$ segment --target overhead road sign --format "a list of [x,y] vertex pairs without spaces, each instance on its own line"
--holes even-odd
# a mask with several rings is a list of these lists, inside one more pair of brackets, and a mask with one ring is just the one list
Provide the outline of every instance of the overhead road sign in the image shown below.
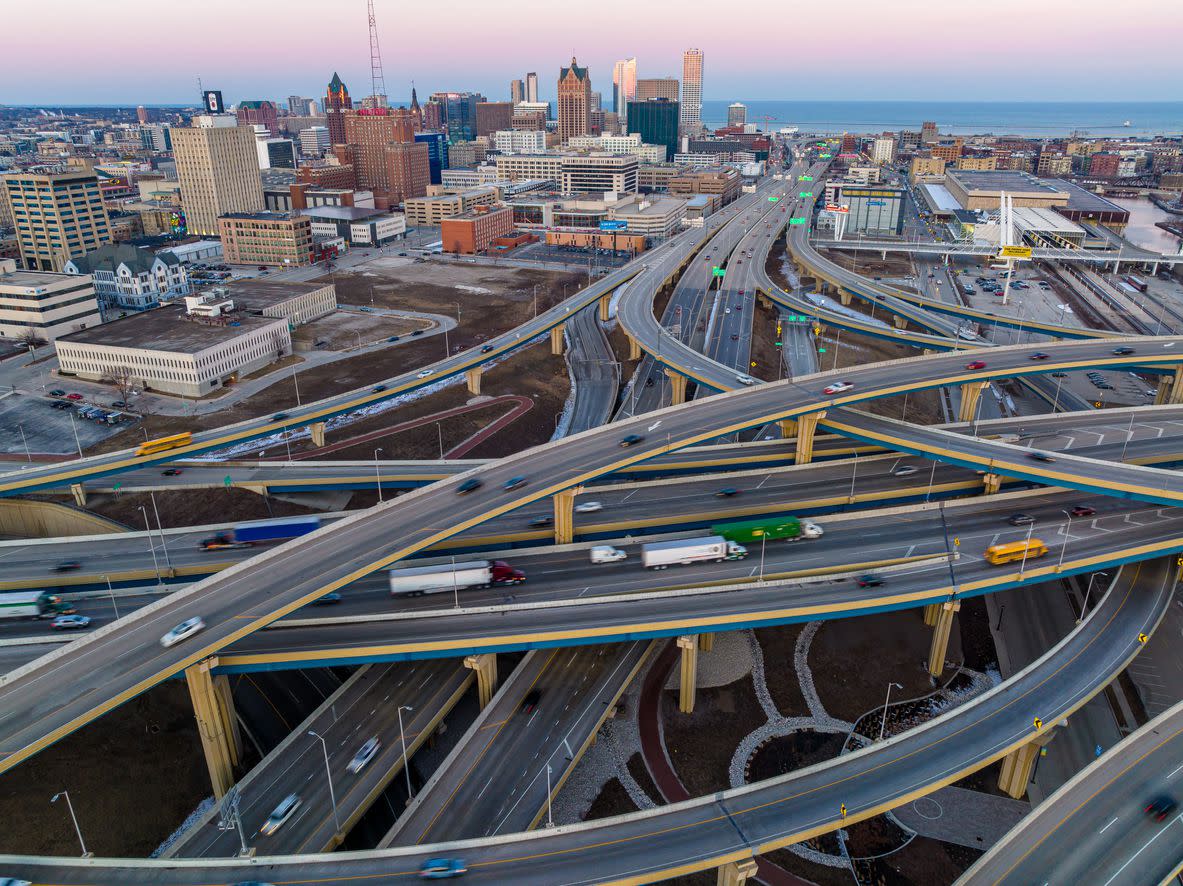
[[795,217],[789,219],[789,225],[802,225],[806,223],[806,219],[803,217]]

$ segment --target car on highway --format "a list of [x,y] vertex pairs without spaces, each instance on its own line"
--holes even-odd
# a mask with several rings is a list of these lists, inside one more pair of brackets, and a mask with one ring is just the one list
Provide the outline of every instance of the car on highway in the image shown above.
[[276,806],[260,829],[260,835],[268,836],[273,834],[285,824],[302,804],[300,797],[296,794],[290,794]]
[[856,580],[858,585],[861,588],[883,586],[884,580],[880,577],[873,574],[866,574],[861,576]]
[[192,617],[180,623],[163,636],[160,641],[162,646],[168,648],[192,636],[205,628],[205,624],[201,617]]
[[740,494],[740,489],[733,487],[725,487],[714,492],[715,497],[725,498],[723,497],[733,497]]
[[81,568],[81,563],[77,561],[63,561],[56,564],[52,570],[56,573],[62,573],[76,571]]
[[532,688],[526,693],[520,706],[521,712],[528,714],[533,712],[536,708],[542,696],[542,690],[538,688]]
[[271,420],[276,422],[285,420],[289,418],[288,413],[280,412],[273,415]]
[[622,448],[627,448],[638,444],[644,441],[644,436],[637,434],[629,434],[620,440],[618,445]]
[[725,308],[725,314],[730,314],[731,312],[731,308],[727,307],[729,308]]
[[386,385],[379,384],[373,387],[371,392],[378,393],[383,392],[387,390]]
[[49,391],[49,394],[54,397],[60,397],[65,396],[66,391],[59,389],[54,389]]
[[486,344],[480,349],[480,353],[488,353],[494,350],[494,346],[490,344]]
[[553,517],[549,516],[538,516],[529,520],[528,526],[532,528],[543,528],[553,525]]
[[457,858],[434,858],[424,861],[419,870],[421,879],[448,879],[461,876],[467,872],[467,868],[463,859]]
[[316,599],[311,605],[328,605],[338,603],[343,599],[341,593],[335,592],[330,592]]
[[845,381],[839,381],[827,386],[823,390],[823,394],[830,395],[836,394],[851,390],[854,386],[853,383]]
[[978,370],[986,368],[987,364],[981,360],[975,360],[966,364],[965,368],[968,370]]
[[182,469],[176,468],[170,468],[162,471],[162,476],[177,476],[183,473]]
[[1133,347],[1125,346],[1120,346],[1113,349],[1112,353],[1115,355],[1129,355],[1135,353],[1135,349]]
[[482,480],[475,478],[469,478],[461,483],[457,488],[457,494],[465,494],[480,488],[483,484]]
[[391,343],[400,341],[400,336],[396,335],[391,335],[393,336],[388,337],[387,342]]
[[1045,360],[1049,358],[1049,354],[1042,352],[1036,352],[1029,355],[1029,360]]
[[1158,822],[1162,822],[1168,817],[1175,812],[1178,807],[1177,801],[1169,795],[1164,794],[1156,797],[1145,807],[1144,812]]
[[31,881],[15,878],[0,878],[0,886],[32,886]]
[[1034,517],[1025,513],[1017,513],[1010,516],[1007,520],[1008,523],[1013,526],[1028,525],[1033,524],[1035,521]]
[[509,478],[503,485],[503,489],[507,491],[514,490],[523,487],[527,482],[527,478],[520,476]]
[[62,615],[53,619],[50,625],[54,630],[74,630],[87,628],[91,623],[91,618],[80,615]]
[[1028,458],[1038,461],[1048,463],[1052,463],[1056,460],[1053,456],[1047,453],[1036,451],[1028,452]]
[[1071,515],[1074,517],[1086,517],[1093,516],[1097,513],[1093,507],[1085,505],[1076,505],[1071,510]]
[[416,377],[420,379],[427,378],[433,374],[434,370],[429,368],[422,370],[418,373]]
[[736,376],[736,381],[746,386],[750,386],[755,384],[756,380],[748,374],[740,374]]
[[916,474],[919,470],[918,466],[910,465],[905,465],[892,470],[892,475],[896,477],[906,477]]
[[373,758],[381,747],[381,741],[375,736],[368,739],[359,749],[355,754],[347,766],[347,771],[353,774],[359,774]]
[[739,339],[739,335],[737,334],[732,334],[730,337],[732,341],[738,341]]
[[72,401],[79,401],[83,399],[83,395],[73,392],[65,395],[65,399]]
[[602,504],[598,501],[588,501],[576,505],[574,509],[575,513],[593,513],[601,511],[603,508]]

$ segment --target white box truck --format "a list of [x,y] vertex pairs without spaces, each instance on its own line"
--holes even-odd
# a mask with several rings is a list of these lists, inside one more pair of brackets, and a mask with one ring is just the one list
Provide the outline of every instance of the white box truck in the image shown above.
[[627,558],[626,552],[618,548],[608,545],[595,545],[590,550],[590,562],[594,564],[598,564],[622,561]]
[[527,578],[524,572],[500,560],[494,561],[477,561],[389,570],[388,574],[391,595],[400,597],[417,596],[425,594],[498,585],[514,585],[523,583]]
[[748,552],[744,546],[716,535],[654,543],[643,545],[641,550],[643,566],[652,569],[663,569],[673,565],[686,565],[702,562],[719,562],[746,558]]

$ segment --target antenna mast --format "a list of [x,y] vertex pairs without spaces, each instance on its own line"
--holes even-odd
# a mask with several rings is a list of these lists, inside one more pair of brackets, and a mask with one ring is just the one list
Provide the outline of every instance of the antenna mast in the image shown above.
[[367,0],[369,37],[371,61],[372,85],[372,95],[377,96],[386,96],[383,68],[377,34],[375,13],[373,0]]

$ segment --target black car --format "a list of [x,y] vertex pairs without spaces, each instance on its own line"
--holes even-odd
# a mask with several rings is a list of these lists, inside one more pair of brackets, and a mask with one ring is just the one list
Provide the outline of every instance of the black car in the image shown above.
[[76,571],[81,568],[81,564],[77,561],[64,561],[56,565],[53,570],[56,573],[62,573]]
[[1178,808],[1178,803],[1173,797],[1164,794],[1156,797],[1145,807],[1145,813],[1154,818],[1157,822],[1162,822]]
[[739,494],[740,490],[734,487],[725,487],[715,492],[715,497],[732,497]]
[[645,382],[645,387],[654,387],[655,381],[652,377],[648,377]]
[[124,401],[118,400],[111,403],[112,407],[118,409],[123,409],[128,407],[128,404]]
[[410,334],[412,336],[420,336],[423,334],[423,330],[419,329],[415,329],[417,330],[413,330]]
[[1034,523],[1034,517],[1028,514],[1022,513],[1018,513],[1009,517],[1007,521],[1012,526],[1028,525]]
[[1045,360],[1049,358],[1049,354],[1042,352],[1035,352],[1029,356],[1029,359],[1034,360]]
[[479,488],[483,485],[481,480],[476,478],[469,478],[461,483],[457,488],[457,494],[465,494]]
[[495,349],[493,345],[485,345],[480,349],[480,353],[486,353],[490,352]]
[[629,434],[620,441],[619,446],[623,448],[627,448],[638,444],[645,439],[642,435],[636,434]]
[[533,712],[541,698],[542,693],[541,689],[533,688],[528,691],[523,699],[520,709],[522,713],[528,714]]
[[283,421],[289,418],[289,414],[282,412],[272,415],[272,421]]
[[182,469],[174,468],[170,468],[162,471],[162,476],[177,476],[182,473]]
[[378,393],[386,391],[387,387],[381,384],[375,386],[371,392]]
[[1055,461],[1054,457],[1047,453],[1035,451],[1028,453],[1028,458],[1047,463],[1051,463]]
[[539,516],[530,519],[528,526],[532,528],[541,528],[553,525],[553,518],[549,516]]
[[1121,347],[1114,348],[1112,352],[1115,355],[1129,355],[1135,353],[1135,349],[1133,347],[1125,346],[1119,346]]

